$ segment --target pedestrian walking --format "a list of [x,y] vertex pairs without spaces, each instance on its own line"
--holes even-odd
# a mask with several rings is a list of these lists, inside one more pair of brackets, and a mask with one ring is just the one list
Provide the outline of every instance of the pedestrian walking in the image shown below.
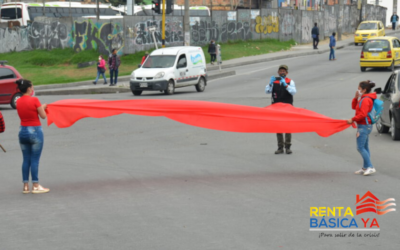
[[315,23],[313,28],[312,29],[311,33],[313,40],[313,47],[314,49],[318,49],[318,46],[317,48],[319,41],[319,28],[317,27],[317,23]]
[[214,65],[214,61],[216,61],[216,47],[215,42],[216,41],[212,40],[211,41],[208,48],[208,53],[210,54],[211,58],[211,64]]
[[330,44],[329,42],[330,51],[329,60],[336,60],[335,55],[336,40],[335,37],[336,33],[334,32],[333,32],[331,37],[330,35]]
[[396,24],[399,20],[399,16],[395,13],[397,12],[394,12],[390,19],[392,23],[392,30],[395,30],[396,28]]
[[[279,103],[285,103],[293,105],[293,97],[296,93],[296,89],[294,81],[287,77],[288,73],[288,65],[280,65],[278,69],[278,77],[272,76],[270,80],[269,84],[267,84],[265,90],[266,94],[272,94],[271,100],[272,104]],[[285,139],[283,133],[277,133],[278,148],[275,152],[275,154],[280,154],[284,153],[284,147],[287,154],[291,154],[292,150],[290,149],[291,145],[291,136],[290,132],[285,134]]]
[[352,101],[352,107],[356,112],[355,116],[347,121],[348,124],[357,123],[357,135],[356,133],[357,148],[363,159],[363,167],[359,170],[354,173],[357,174],[369,175],[376,172],[376,171],[372,164],[370,159],[369,140],[369,135],[372,131],[372,123],[370,118],[368,114],[372,110],[374,101],[377,97],[376,93],[370,93],[371,89],[375,87],[375,83],[371,81],[367,80],[359,83],[358,89],[355,94],[355,96]]
[[16,81],[18,88],[23,95],[17,100],[17,111],[21,121],[21,124],[19,134],[19,141],[23,156],[22,173],[24,187],[23,185],[23,193],[30,193],[29,184],[29,176],[31,173],[32,183],[32,193],[38,194],[39,193],[46,193],[50,191],[50,189],[42,187],[39,183],[38,172],[39,174],[39,162],[43,147],[44,140],[43,133],[39,116],[43,119],[47,117],[46,112],[47,104],[42,105],[37,97],[32,97],[33,87],[31,81],[25,79],[21,79]]
[[141,64],[142,66],[149,55],[149,52],[146,51],[144,56],[142,58]]
[[102,55],[99,55],[97,66],[97,76],[93,84],[96,85],[98,80],[101,74],[103,77],[105,86],[107,84],[107,80],[105,75],[106,69],[106,65],[105,60],[104,60]]
[[1,111],[0,112],[0,133],[3,133],[5,130],[5,124]]
[[108,61],[110,72],[110,85],[108,86],[115,86],[117,85],[118,75],[118,70],[121,63],[119,56],[117,56],[117,51],[116,49],[112,49],[112,54],[109,58]]

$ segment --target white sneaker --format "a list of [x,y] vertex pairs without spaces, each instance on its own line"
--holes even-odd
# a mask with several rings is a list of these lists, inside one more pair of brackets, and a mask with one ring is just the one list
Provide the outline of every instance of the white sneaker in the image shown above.
[[366,169],[362,168],[360,170],[356,171],[355,170],[355,174],[364,174],[364,173]]
[[367,168],[367,169],[364,173],[363,175],[366,176],[372,174],[376,172],[375,168]]

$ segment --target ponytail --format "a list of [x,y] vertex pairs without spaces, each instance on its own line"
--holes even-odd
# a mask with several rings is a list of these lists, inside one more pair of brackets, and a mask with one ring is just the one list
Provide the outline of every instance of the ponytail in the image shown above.
[[366,89],[366,93],[370,93],[373,87],[374,88],[376,86],[374,82],[369,80],[365,80],[367,81],[363,81],[359,83],[359,87],[361,87],[361,89],[364,89],[362,90]]

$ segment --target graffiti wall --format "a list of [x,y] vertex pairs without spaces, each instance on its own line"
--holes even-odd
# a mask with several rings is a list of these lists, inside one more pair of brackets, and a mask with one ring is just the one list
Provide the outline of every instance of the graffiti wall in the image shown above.
[[[153,16],[126,16],[122,19],[116,19],[96,21],[92,19],[78,19],[37,17],[30,26],[19,28],[9,28],[2,26],[0,30],[0,53],[37,49],[72,48],[77,52],[94,49],[103,54],[109,54],[115,48],[120,55],[129,54],[154,48],[154,39],[160,47],[162,41],[161,18]],[[284,9],[273,9],[249,10],[241,9],[237,11],[213,11],[211,17],[190,17],[190,32],[192,45],[206,45],[212,40],[219,42],[226,42],[232,40],[246,40],[272,38],[284,41],[293,39],[299,43],[312,43],[311,31],[316,21],[320,30],[320,39],[329,36],[339,28],[344,32],[352,33],[359,23],[360,13],[356,6],[325,6],[324,12]],[[182,46],[184,42],[183,16],[166,16],[165,40],[166,46]],[[362,20],[386,20],[386,8],[368,5],[360,11]],[[150,29],[154,28],[154,38]]]

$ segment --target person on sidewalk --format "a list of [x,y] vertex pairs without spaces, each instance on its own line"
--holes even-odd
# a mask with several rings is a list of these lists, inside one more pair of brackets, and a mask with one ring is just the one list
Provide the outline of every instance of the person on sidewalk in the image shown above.
[[317,23],[315,23],[313,28],[312,29],[311,33],[313,40],[313,45],[314,49],[318,49],[318,46],[317,48],[319,41],[319,28],[317,27]]
[[115,86],[117,85],[118,75],[118,70],[121,63],[119,56],[117,56],[117,51],[116,49],[112,49],[112,54],[109,58],[108,61],[110,72],[110,85],[108,86]]
[[141,64],[142,66],[149,55],[149,52],[146,51],[144,56],[142,58]]
[[211,41],[208,48],[208,53],[210,54],[211,58],[211,64],[214,65],[214,61],[216,61],[216,46],[214,40],[211,40]]
[[47,104],[42,105],[37,97],[32,97],[31,94],[34,90],[31,81],[24,79],[16,80],[17,87],[23,95],[17,100],[17,112],[21,120],[21,124],[19,134],[19,141],[23,156],[22,173],[24,187],[23,185],[23,193],[26,194],[31,192],[29,188],[29,174],[31,174],[32,181],[32,193],[36,194],[49,192],[50,189],[42,187],[39,183],[38,175],[39,171],[39,162],[43,147],[44,138],[40,120],[39,121],[39,116],[44,120],[47,116],[46,112]]
[[371,89],[375,87],[375,83],[371,81],[367,80],[359,83],[358,89],[355,94],[355,96],[352,101],[352,109],[356,110],[355,116],[347,121],[348,124],[357,123],[357,133],[356,137],[357,143],[357,149],[361,155],[363,159],[363,167],[359,170],[354,173],[357,174],[362,174],[366,176],[376,172],[376,171],[372,164],[370,159],[369,140],[369,135],[372,131],[373,127],[372,126],[371,120],[368,114],[372,110],[374,101],[377,97],[376,93],[370,93]]
[[[269,83],[267,84],[265,89],[265,93],[268,94],[272,93],[272,104],[279,103],[285,103],[293,105],[293,97],[296,93],[295,82],[287,77],[288,71],[288,65],[280,65],[278,69],[278,73],[279,77],[272,76]],[[278,133],[277,136],[278,145],[278,149],[274,154],[280,154],[284,153],[284,147],[286,150],[286,154],[291,154],[292,152],[290,148],[291,146],[291,134],[286,132],[285,137],[285,141],[282,133]]]
[[336,41],[335,37],[336,33],[334,32],[333,32],[331,37],[330,35],[330,44],[329,42],[330,51],[329,60],[336,60],[335,57],[335,53]]
[[395,13],[397,12],[394,12],[390,19],[392,23],[392,30],[395,30],[396,28],[396,24],[399,20],[399,16]]
[[3,133],[5,130],[5,124],[1,111],[0,112],[0,133]]
[[102,55],[99,55],[97,66],[97,76],[93,84],[96,85],[98,80],[101,74],[103,77],[105,86],[107,84],[107,80],[105,74],[106,70],[106,66],[105,60],[104,60]]

